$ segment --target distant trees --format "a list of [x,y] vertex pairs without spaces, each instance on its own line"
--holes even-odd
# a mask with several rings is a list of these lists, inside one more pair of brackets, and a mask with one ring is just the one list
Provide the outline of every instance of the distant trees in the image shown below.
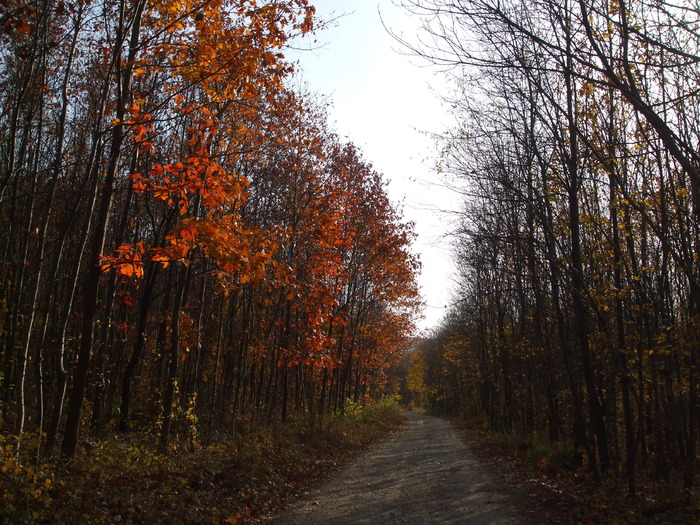
[[[426,18],[426,36],[416,51],[436,62],[456,68],[460,90],[452,102],[462,123],[445,142],[444,169],[462,182],[466,205],[456,247],[462,282],[458,302],[432,346],[425,349],[420,366],[427,368],[424,387],[432,404],[451,411],[468,409],[484,414],[500,431],[546,432],[552,441],[568,436],[585,454],[595,474],[620,466],[627,474],[630,494],[635,492],[637,468],[651,469],[662,478],[681,471],[687,490],[694,484],[698,438],[699,225],[698,204],[698,15],[694,7],[669,3],[583,0],[572,2],[518,2],[416,0],[403,3]],[[462,389],[437,389],[446,371],[439,370],[451,361],[460,367]]]
[[415,257],[410,253],[411,227],[390,203],[381,178],[351,144],[343,144],[326,126],[326,115],[311,98],[289,92],[284,83],[294,70],[281,53],[289,40],[312,29],[314,9],[305,0],[157,2],[110,0],[94,2],[44,2],[6,1],[0,8],[0,250],[0,431],[21,435],[37,429],[45,434],[48,453],[60,442],[63,455],[75,455],[81,428],[98,432],[113,423],[123,430],[142,425],[158,426],[160,447],[167,450],[175,434],[186,437],[196,419],[201,430],[284,420],[291,414],[320,422],[321,414],[341,408],[347,399],[381,394],[386,372],[410,333],[418,305]]

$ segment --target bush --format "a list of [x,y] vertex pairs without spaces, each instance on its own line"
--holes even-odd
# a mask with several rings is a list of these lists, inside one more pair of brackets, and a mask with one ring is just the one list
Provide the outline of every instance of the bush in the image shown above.
[[20,455],[17,453],[18,439],[14,436],[0,434],[0,500],[0,522],[15,523],[26,523],[46,516],[47,510],[51,503],[50,489],[52,488],[52,478],[46,473],[47,469],[46,465],[35,464],[42,441],[42,436],[38,434],[26,434],[22,436]]
[[347,399],[338,417],[346,422],[351,424],[358,423],[396,423],[400,418],[400,406],[398,396],[390,396],[377,401],[368,399],[361,403],[356,402],[351,399]]
[[575,469],[581,466],[582,460],[581,452],[575,449],[572,442],[556,442],[552,443],[544,439],[536,438],[529,444],[526,450],[526,457],[543,471],[555,473],[564,470],[570,470]]

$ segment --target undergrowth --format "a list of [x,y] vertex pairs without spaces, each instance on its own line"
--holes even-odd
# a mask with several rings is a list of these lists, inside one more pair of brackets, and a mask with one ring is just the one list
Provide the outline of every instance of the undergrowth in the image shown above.
[[[528,511],[536,523],[547,521],[565,524],[573,523],[640,524],[700,524],[700,508],[697,495],[688,496],[682,489],[681,472],[674,472],[666,481],[654,476],[652,472],[639,469],[637,480],[638,495],[634,497],[627,496],[627,480],[619,468],[607,472],[599,481],[595,481],[580,451],[574,448],[573,443],[566,441],[551,443],[546,437],[498,433],[489,428],[485,421],[472,418],[461,418],[457,422],[466,432],[467,439],[475,451],[484,459],[499,466],[514,487],[522,487],[531,507]],[[699,478],[695,486],[700,484]]]
[[189,434],[172,443],[167,455],[157,454],[156,438],[146,433],[115,434],[100,440],[83,439],[75,459],[65,464],[58,461],[37,465],[36,456],[29,447],[17,458],[12,438],[3,437],[0,490],[3,494],[0,523],[76,523],[95,524],[120,523],[179,524],[250,523],[281,508],[286,498],[297,494],[307,485],[338,466],[399,425],[402,420],[397,403],[391,399],[363,406],[347,403],[344,412],[328,418],[314,428],[305,421],[293,421],[285,425],[265,426],[233,436],[207,433],[207,443],[193,443]]

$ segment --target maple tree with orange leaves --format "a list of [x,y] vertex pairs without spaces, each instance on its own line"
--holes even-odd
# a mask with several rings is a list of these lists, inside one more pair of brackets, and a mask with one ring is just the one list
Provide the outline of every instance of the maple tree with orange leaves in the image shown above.
[[76,455],[83,432],[98,435],[114,424],[122,431],[141,426],[158,428],[158,448],[166,454],[177,440],[194,440],[193,420],[198,419],[197,433],[298,418],[320,424],[324,414],[341,410],[348,399],[377,398],[386,393],[385,372],[409,340],[419,304],[415,279],[419,266],[410,251],[411,229],[388,199],[383,181],[353,145],[343,144],[329,128],[324,108],[311,96],[292,92],[287,86],[295,67],[284,59],[285,47],[296,37],[314,30],[314,8],[305,0],[182,0],[178,1],[104,0],[25,3],[13,0],[0,6],[0,39],[2,43],[0,148],[8,153],[0,162],[0,240],[7,254],[1,265],[0,431],[21,436],[34,429],[46,434],[45,454]]

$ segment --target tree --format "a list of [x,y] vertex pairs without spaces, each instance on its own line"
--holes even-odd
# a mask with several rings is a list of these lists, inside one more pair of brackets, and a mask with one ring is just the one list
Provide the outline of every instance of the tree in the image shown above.
[[[653,448],[659,475],[668,474],[668,439],[683,435],[673,463],[683,473],[686,490],[693,484],[697,430],[696,353],[684,343],[697,329],[696,315],[697,233],[695,124],[686,117],[696,113],[697,41],[694,10],[670,4],[580,1],[573,3],[416,0],[403,3],[425,19],[423,39],[410,49],[433,62],[455,68],[458,91],[451,101],[464,123],[446,143],[444,169],[463,181],[467,202],[463,229],[457,232],[464,285],[460,314],[482,329],[453,328],[465,355],[476,357],[489,385],[482,390],[482,407],[498,425],[507,428],[509,419],[530,421],[532,402],[514,407],[494,405],[493,398],[511,399],[512,389],[523,388],[521,398],[532,400],[544,395],[550,418],[549,433],[554,439],[561,400],[572,409],[566,421],[576,445],[585,449],[591,470],[615,468],[623,456],[630,495],[635,492],[636,467],[644,467]],[[531,370],[539,353],[551,374],[538,384],[550,384],[549,391],[539,393],[527,378],[519,385],[504,381],[515,369]],[[619,443],[618,406],[622,406],[624,445]],[[683,404],[682,416],[673,416],[672,402]],[[560,377],[567,377],[569,396],[564,399]],[[518,352],[502,353],[504,339]],[[662,437],[664,424],[676,429]]]

